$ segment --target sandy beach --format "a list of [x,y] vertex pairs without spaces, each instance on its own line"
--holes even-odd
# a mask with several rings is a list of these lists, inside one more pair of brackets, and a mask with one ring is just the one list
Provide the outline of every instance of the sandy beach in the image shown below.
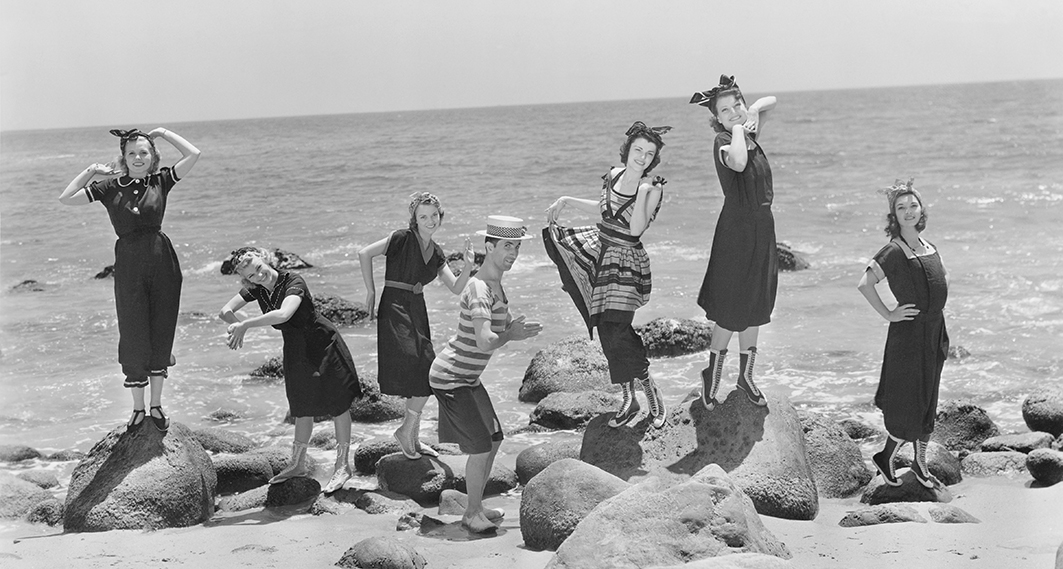
[[[332,567],[349,547],[368,537],[385,536],[409,544],[424,556],[431,568],[479,568],[536,569],[547,566],[554,552],[525,549],[519,525],[520,495],[514,494],[488,498],[487,505],[508,512],[495,537],[472,538],[458,526],[458,516],[436,516],[434,507],[424,511],[448,525],[423,534],[413,531],[396,532],[397,514],[371,515],[348,504],[337,504],[338,514],[315,516],[298,511],[253,510],[219,514],[206,524],[148,532],[134,531],[70,534],[42,526],[22,526],[3,533],[0,548],[0,566],[15,568],[57,567],[98,568],[123,567]],[[763,523],[792,551],[794,568],[875,568],[899,567],[1025,569],[1053,567],[1057,549],[1063,539],[1063,483],[1048,488],[1032,486],[1028,477],[969,478],[949,488],[953,503],[982,521],[978,524],[940,524],[930,521],[927,502],[913,505],[929,523],[904,523],[852,528],[839,527],[838,522],[847,512],[863,507],[858,498],[820,500],[820,512],[814,521],[794,521],[762,516]]]

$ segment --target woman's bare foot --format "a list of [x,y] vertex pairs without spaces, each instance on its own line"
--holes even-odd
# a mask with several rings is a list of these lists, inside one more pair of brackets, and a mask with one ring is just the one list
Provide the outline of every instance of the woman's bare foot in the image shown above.
[[496,531],[497,527],[485,515],[483,511],[481,511],[471,517],[463,517],[461,523],[462,527],[473,533],[482,534]]

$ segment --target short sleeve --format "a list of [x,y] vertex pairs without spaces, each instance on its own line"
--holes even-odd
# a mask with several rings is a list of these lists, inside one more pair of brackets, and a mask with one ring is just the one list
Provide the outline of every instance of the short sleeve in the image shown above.
[[94,181],[85,188],[87,197],[91,202],[104,201],[107,197],[115,192],[117,188],[116,178]]
[[725,187],[729,187],[731,181],[738,173],[727,166],[723,159],[721,147],[730,145],[732,141],[732,134],[728,132],[717,133],[714,143],[714,148],[713,155],[718,177],[721,183]]
[[244,301],[251,302],[257,300],[253,293],[249,289],[245,287],[240,290],[239,294]]
[[156,176],[158,184],[161,189],[163,194],[167,195],[176,183],[180,181],[173,169],[169,167],[162,167]]
[[390,256],[402,250],[405,245],[406,240],[410,237],[411,232],[407,230],[397,230],[392,232],[389,238],[387,246],[385,250],[385,256]]
[[466,287],[465,292],[469,315],[471,319],[482,319],[491,320],[494,301],[493,295],[491,290],[487,283],[478,279],[471,279]]
[[904,255],[899,246],[892,242],[882,248],[872,259],[868,264],[868,270],[871,270],[880,281],[889,277],[890,274],[897,274],[898,268],[898,263],[904,263]]
[[300,275],[292,273],[286,285],[283,297],[294,296],[298,296],[305,299],[305,298],[309,297],[309,290],[304,278]]

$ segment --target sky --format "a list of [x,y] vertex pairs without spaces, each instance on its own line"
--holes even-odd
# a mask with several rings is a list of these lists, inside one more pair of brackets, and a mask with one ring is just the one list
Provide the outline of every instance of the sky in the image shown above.
[[756,93],[910,85],[1063,78],[1063,0],[583,0],[183,0],[179,1],[53,0],[0,0],[0,131],[95,126],[153,126],[190,121],[587,101],[683,97],[715,85],[720,74],[735,75],[745,91]]

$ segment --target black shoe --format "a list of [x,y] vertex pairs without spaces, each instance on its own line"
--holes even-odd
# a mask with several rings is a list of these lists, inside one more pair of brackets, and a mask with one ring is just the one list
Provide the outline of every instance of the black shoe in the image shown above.
[[162,432],[167,432],[170,424],[170,420],[163,412],[161,406],[151,406],[150,411],[158,410],[158,412],[161,417],[155,417],[153,414],[149,415],[156,429]]
[[127,423],[127,429],[135,427],[141,425],[146,415],[145,409],[134,409],[131,417]]
[[[900,486],[901,482],[895,475],[892,465],[892,456],[888,455],[885,450],[875,453],[872,457],[872,461],[883,478],[885,483],[890,486],[895,487]],[[889,461],[889,464],[883,464],[883,461]]]
[[621,409],[617,411],[613,418],[608,421],[608,427],[615,428],[626,425],[636,418],[640,410],[640,407],[635,397],[633,392],[629,405],[620,407]]

